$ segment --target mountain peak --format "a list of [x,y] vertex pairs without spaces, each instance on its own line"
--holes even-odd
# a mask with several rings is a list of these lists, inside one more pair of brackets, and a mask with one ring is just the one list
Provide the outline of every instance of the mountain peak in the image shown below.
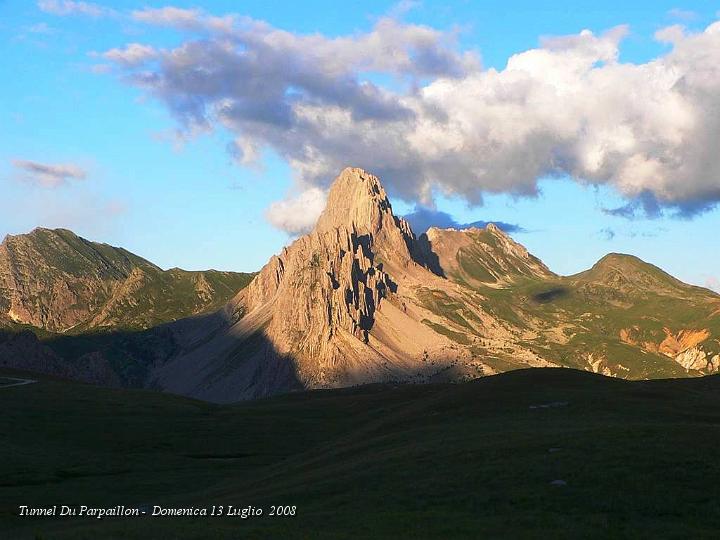
[[31,231],[27,233],[15,234],[6,234],[3,240],[2,245],[6,245],[14,240],[25,239],[34,239],[44,234],[54,234],[58,230],[41,227],[34,227]]
[[344,226],[360,232],[372,232],[383,226],[383,221],[389,220],[394,221],[391,204],[385,191],[378,178],[362,169],[348,167],[342,171],[332,184],[328,196],[326,207],[318,220],[317,231],[325,231]]
[[628,293],[645,293],[649,290],[675,294],[686,290],[690,286],[680,281],[656,266],[646,262],[636,256],[618,253],[611,253],[604,256],[588,270],[571,277],[578,282],[598,284],[611,287],[617,291]]
[[[424,324],[421,312],[412,311],[414,288],[417,284],[440,286],[439,279],[423,261],[421,249],[406,221],[394,215],[387,194],[376,176],[357,168],[346,168],[338,175],[329,192],[327,204],[314,230],[298,239],[269,261],[249,286],[238,295],[227,309],[231,314],[227,340],[231,347],[220,361],[246,385],[241,391],[246,396],[265,395],[269,387],[291,389],[300,382],[305,387],[337,386],[405,376],[410,366],[419,367],[424,352],[450,344]],[[255,336],[259,343],[239,356],[231,336]],[[195,355],[206,355],[198,348],[177,361],[189,370],[202,364]],[[211,347],[226,348],[225,335],[220,334]],[[176,375],[174,366],[161,376],[170,380]],[[248,376],[250,372],[261,373],[267,378]],[[280,372],[273,371],[275,365],[284,366]],[[411,342],[411,349],[399,344]],[[185,391],[175,385],[173,391]]]
[[612,270],[619,270],[635,272],[651,272],[655,270],[659,271],[661,270],[633,255],[619,253],[609,253],[596,262],[590,270],[605,272]]
[[607,254],[598,260],[595,266],[602,266],[622,264],[627,265],[646,266],[650,263],[647,263],[638,257],[633,255],[614,252],[612,252]]
[[371,252],[380,257],[388,267],[392,267],[396,270],[417,264],[426,266],[415,236],[408,222],[403,218],[395,216],[388,196],[379,179],[375,176],[362,169],[348,167],[341,172],[330,188],[326,207],[320,217],[312,234],[322,236],[329,235],[334,238],[347,238],[341,244],[349,242],[348,246],[335,246],[355,252],[359,244],[364,244],[363,250],[368,256]]
[[62,228],[53,228],[38,226],[31,230],[28,234],[29,235],[39,234],[44,233],[53,233],[57,234],[62,233],[68,233],[74,236],[78,236],[75,233],[68,229]]

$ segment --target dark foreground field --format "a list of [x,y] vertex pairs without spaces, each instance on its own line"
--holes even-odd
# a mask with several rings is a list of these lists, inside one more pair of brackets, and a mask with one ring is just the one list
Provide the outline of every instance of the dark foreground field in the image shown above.
[[[523,370],[460,385],[380,386],[306,393],[229,406],[218,406],[151,392],[106,389],[45,379],[33,384],[0,388],[0,539],[184,538],[683,538],[716,537],[720,528],[720,378],[627,382],[565,369]],[[20,504],[35,506],[63,505],[169,507],[254,506],[268,513],[271,505],[297,506],[295,517],[117,518],[17,518]]]

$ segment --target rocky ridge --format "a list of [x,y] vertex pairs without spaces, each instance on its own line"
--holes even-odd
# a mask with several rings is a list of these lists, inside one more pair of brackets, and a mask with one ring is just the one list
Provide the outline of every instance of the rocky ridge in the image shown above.
[[54,333],[76,332],[98,329],[128,328],[141,329],[220,307],[251,279],[252,275],[227,272],[188,272],[177,269],[164,271],[150,262],[123,249],[88,241],[67,230],[38,228],[26,235],[7,236],[0,246],[0,326],[30,326]]

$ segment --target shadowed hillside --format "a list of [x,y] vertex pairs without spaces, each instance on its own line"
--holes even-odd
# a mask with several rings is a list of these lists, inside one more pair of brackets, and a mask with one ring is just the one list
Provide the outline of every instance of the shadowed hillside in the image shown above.
[[[720,441],[720,380],[717,376],[695,379],[629,382],[571,370],[521,370],[458,385],[380,385],[301,393],[224,407],[145,391],[111,390],[45,379],[35,384],[0,389],[4,423],[0,435],[0,536],[14,539],[177,538],[181,539],[228,538],[603,538],[712,537],[720,526],[720,509],[715,498],[720,472],[715,450]],[[18,519],[17,502],[30,505],[85,504],[96,506],[245,506],[296,505],[295,518],[256,518]],[[0,376],[24,376],[2,372]]]

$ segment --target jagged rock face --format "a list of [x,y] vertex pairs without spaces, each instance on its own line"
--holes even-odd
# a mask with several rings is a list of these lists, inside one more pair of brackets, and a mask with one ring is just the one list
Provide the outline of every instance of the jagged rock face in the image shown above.
[[354,243],[363,247],[365,257],[375,255],[377,262],[396,270],[402,270],[412,263],[413,259],[411,252],[414,246],[415,238],[408,223],[404,219],[394,216],[388,196],[376,177],[360,169],[349,168],[344,170],[334,183],[329,193],[326,208],[319,219],[315,231],[317,235],[333,234],[338,230],[343,236],[352,235]]
[[[234,401],[302,388],[324,388],[393,380],[424,381],[452,367],[461,357],[469,357],[469,352],[456,346],[452,340],[432,329],[436,316],[417,299],[418,290],[424,287],[443,289],[451,285],[433,272],[406,221],[394,216],[388,197],[376,177],[360,169],[345,169],[331,187],[326,208],[312,232],[300,238],[271,259],[248,287],[241,292],[216,319],[204,321],[204,331],[191,330],[193,337],[188,338],[188,325],[175,329],[184,351],[172,361],[153,372],[152,384],[171,391],[219,401]],[[477,325],[483,324],[478,314]]]
[[329,194],[327,208],[322,214],[314,231],[298,240],[267,264],[243,295],[246,310],[256,309],[271,301],[277,302],[276,308],[287,314],[282,323],[283,328],[312,329],[309,333],[327,339],[339,328],[365,340],[375,311],[381,301],[395,285],[386,271],[388,267],[398,270],[413,264],[408,247],[415,241],[407,223],[393,216],[387,195],[375,177],[359,169],[346,169],[334,184]]
[[684,329],[675,334],[668,328],[663,328],[666,338],[659,344],[658,351],[661,353],[671,357],[675,356],[690,349],[694,348],[699,344],[708,339],[711,335],[710,331],[706,329],[694,330]]
[[0,326],[14,324],[33,326],[51,332],[79,331],[94,328],[144,328],[221,306],[251,279],[250,275],[222,272],[187,272],[175,269],[166,272],[149,262],[123,249],[88,241],[64,229],[51,230],[39,228],[26,235],[8,236],[0,246]]
[[[311,352],[324,341],[330,340],[336,333],[343,330],[367,343],[367,333],[372,326],[374,314],[381,301],[393,288],[394,284],[381,263],[375,264],[372,248],[372,235],[361,236],[344,228],[308,235],[298,241],[269,267],[269,274],[281,277],[274,296],[275,308],[288,316],[274,319],[275,326],[282,332],[291,332],[295,329],[306,329],[295,343]],[[248,310],[257,307],[257,302],[248,302]],[[264,298],[268,296],[265,290],[257,296]],[[254,290],[248,290],[248,298],[252,299]]]
[[[313,386],[332,385],[347,378],[354,350],[370,343],[377,312],[385,301],[397,293],[398,281],[413,273],[430,274],[411,254],[415,246],[415,238],[407,222],[394,216],[388,197],[377,178],[360,169],[346,169],[339,176],[329,193],[327,206],[313,232],[299,239],[271,260],[236,301],[235,312],[243,315],[261,310],[271,311],[264,333],[279,355],[291,356],[304,383]],[[370,358],[382,356],[370,346],[361,353]]]

